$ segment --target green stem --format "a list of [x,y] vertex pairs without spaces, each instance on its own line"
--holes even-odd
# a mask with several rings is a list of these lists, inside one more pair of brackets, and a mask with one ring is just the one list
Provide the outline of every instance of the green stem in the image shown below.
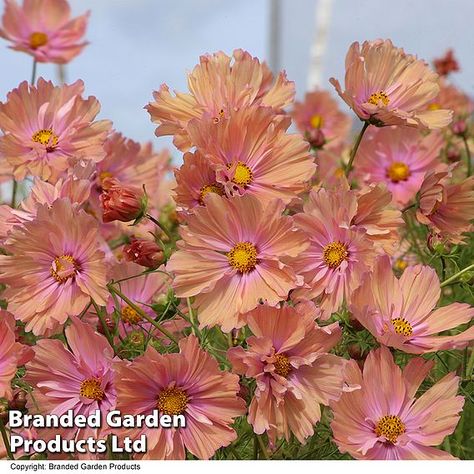
[[463,140],[466,152],[467,172],[467,177],[470,177],[472,173],[472,166],[471,155],[467,139],[464,135],[463,138]]
[[403,208],[401,211],[403,213],[409,210],[410,209],[414,208],[416,205],[416,203],[412,203],[414,204],[411,204]]
[[15,180],[13,180],[12,190],[11,207],[14,208],[16,207],[16,199],[18,188],[18,182]]
[[115,294],[124,301],[144,319],[150,323],[163,334],[176,344],[178,344],[177,340],[172,333],[165,329],[158,323],[144,312],[141,308],[134,303],[126,296],[119,290],[115,288],[112,284],[108,283],[107,287],[110,292]]
[[165,226],[161,224],[158,220],[149,214],[146,214],[146,217],[150,220],[166,234],[170,241],[171,242],[175,241],[173,236]]
[[31,80],[31,85],[34,85],[36,78],[37,63],[36,59],[34,59],[33,64]]
[[261,435],[256,435],[256,438],[258,442],[259,447],[263,457],[265,460],[269,460],[270,459]]
[[91,301],[96,311],[98,317],[104,330],[105,335],[109,343],[113,349],[115,354],[115,348],[113,338],[109,330],[104,317],[101,310],[93,299],[91,299]]
[[469,358],[466,369],[466,375],[468,379],[468,380],[472,380],[474,373],[473,375],[474,369],[474,348],[472,348],[470,357]]
[[2,436],[6,451],[7,451],[7,455],[10,460],[14,460],[14,458],[13,454],[11,450],[10,442],[6,431],[4,423],[2,419],[0,419],[0,428],[1,436]]
[[364,134],[370,124],[368,121],[365,121],[363,126],[361,130],[351,151],[349,161],[346,167],[345,174],[347,178],[349,174],[352,169],[354,160],[358,149]]
[[456,280],[462,275],[467,272],[471,270],[474,270],[474,263],[470,265],[461,270],[446,280],[442,282],[440,286],[442,287],[446,286],[452,282]]

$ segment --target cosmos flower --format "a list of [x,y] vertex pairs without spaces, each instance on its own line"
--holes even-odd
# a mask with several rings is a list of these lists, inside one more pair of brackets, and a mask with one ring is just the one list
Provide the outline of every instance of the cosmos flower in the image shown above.
[[208,459],[221,447],[228,445],[237,438],[237,434],[231,426],[235,418],[245,413],[245,402],[237,396],[239,389],[238,376],[220,370],[216,361],[206,352],[201,349],[197,340],[193,335],[179,342],[180,352],[162,355],[149,345],[144,354],[136,358],[132,362],[122,361],[116,364],[117,378],[120,382],[117,386],[117,408],[124,414],[150,414],[155,408],[163,415],[184,415],[187,425],[183,428],[133,428],[123,431],[123,436],[131,436],[134,440],[144,433],[147,438],[147,453],[143,454],[143,459],[186,459],[185,449],[200,459]]
[[154,94],[155,101],[148,104],[146,108],[150,115],[153,122],[159,125],[155,132],[157,136],[173,135],[175,147],[185,152],[194,145],[187,132],[187,126],[189,121],[194,118],[200,119],[204,114],[213,117],[213,121],[217,123],[229,113],[234,110],[249,107],[252,103],[274,108],[277,112],[293,101],[294,93],[294,83],[287,80],[285,71],[280,73],[275,82],[268,66],[241,49],[236,49],[231,58],[222,52],[200,56],[200,62],[188,76],[188,83],[189,93],[177,93],[174,97],[170,94],[168,86],[164,84]]
[[267,433],[272,444],[279,438],[284,437],[288,441],[292,432],[301,443],[314,433],[314,426],[321,418],[320,404],[328,405],[331,400],[338,400],[343,388],[343,370],[346,360],[328,353],[337,343],[341,337],[341,330],[337,323],[324,327],[317,326],[314,321],[315,314],[310,312],[302,314],[292,307],[286,306],[277,308],[261,305],[246,315],[248,326],[254,335],[247,339],[247,350],[240,346],[229,349],[227,355],[236,373],[256,380],[255,393],[249,408],[248,420],[257,434]]
[[69,3],[65,0],[24,0],[21,7],[13,0],[5,0],[5,9],[2,20],[2,26],[0,30],[0,36],[12,42],[12,49],[29,53],[37,62],[63,64],[69,62],[81,52],[88,42],[82,41],[86,29],[89,13],[80,16],[72,19]]
[[410,353],[418,354],[451,349],[461,349],[474,339],[474,326],[456,335],[438,336],[440,332],[451,330],[474,319],[474,308],[464,303],[455,303],[434,309],[441,295],[439,279],[434,269],[428,266],[416,265],[407,267],[399,280],[393,274],[389,257],[380,257],[372,273],[366,277],[359,289],[354,292],[350,307],[353,314],[374,336],[382,344]]
[[[75,317],[71,317],[71,323],[65,330],[65,335],[67,342],[68,348],[59,339],[40,339],[34,347],[35,356],[33,360],[27,364],[27,372],[26,379],[34,387],[34,396],[40,413],[48,413],[61,415],[72,409],[75,415],[80,414],[87,416],[100,409],[102,420],[101,427],[106,427],[105,416],[109,411],[115,409],[116,396],[115,375],[113,368],[113,349],[108,343],[105,337],[95,332],[91,326],[81,321]],[[74,436],[84,440],[90,437],[101,438],[100,428],[87,428],[68,428],[63,434],[69,437]],[[30,410],[35,408],[32,403]]]
[[[363,275],[371,269],[376,253],[373,243],[367,237],[367,233],[363,226],[351,226],[348,212],[349,208],[340,206],[336,198],[338,191],[330,193],[322,188],[311,192],[307,201],[304,206],[304,212],[294,216],[295,224],[306,233],[310,242],[309,247],[291,260],[291,265],[297,274],[304,276],[306,286],[297,289],[292,293],[295,298],[320,299],[320,303],[325,315],[323,319],[328,318],[332,312],[337,311],[344,301],[348,302],[353,291],[360,285]],[[355,199],[352,204],[357,206]]]
[[459,379],[454,373],[449,373],[416,399],[416,392],[434,364],[421,358],[412,358],[403,371],[394,363],[391,353],[385,346],[373,351],[368,355],[362,373],[355,361],[348,361],[345,372],[347,383],[360,386],[360,390],[355,390],[343,393],[340,400],[330,404],[334,414],[334,419],[331,424],[335,442],[341,452],[346,452],[356,459],[403,460],[423,459],[425,460],[454,459],[453,455],[433,447],[440,445],[445,437],[453,432],[459,420],[459,415],[464,403],[464,398],[457,395]]
[[79,80],[71,85],[56,86],[40,78],[36,86],[31,86],[25,81],[7,95],[7,103],[0,103],[0,127],[4,133],[0,140],[0,157],[8,162],[13,170],[14,179],[21,180],[28,174],[39,177],[44,180],[56,181],[62,173],[79,160],[97,162],[103,159],[105,155],[103,144],[111,127],[111,122],[107,120],[93,121],[100,109],[100,105],[96,97],[81,98],[84,88],[83,82]]
[[427,129],[433,129],[445,127],[452,121],[452,111],[442,109],[434,110],[426,110],[426,105],[439,94],[438,75],[432,71],[426,63],[412,55],[407,54],[400,48],[396,48],[390,40],[365,41],[361,47],[358,42],[354,42],[349,49],[346,58],[345,91],[334,77],[330,79],[341,98],[351,107],[361,120],[369,121],[379,126],[384,125],[403,125]]
[[104,254],[99,248],[97,224],[93,217],[78,209],[66,198],[55,200],[50,207],[46,204],[39,207],[35,219],[13,229],[9,236],[8,242],[4,245],[7,255],[0,255],[0,282],[8,285],[5,295],[9,302],[9,310],[20,320],[26,323],[26,330],[38,335],[43,335],[55,330],[66,321],[68,315],[78,315],[93,298],[98,305],[104,305],[108,294],[106,288],[106,268],[104,264]]
[[311,145],[317,135],[317,132],[321,132],[325,142],[323,148],[333,148],[348,138],[351,128],[351,118],[340,110],[337,103],[328,91],[319,90],[305,94],[303,103],[296,101],[293,107],[292,116],[299,131],[304,134]]
[[307,184],[317,169],[307,143],[299,134],[289,134],[285,133],[290,123],[290,119],[279,117],[277,120],[271,108],[254,106],[236,111],[231,113],[218,124],[214,123],[212,118],[208,116],[197,120],[192,120],[188,125],[189,134],[199,151],[216,169],[216,179],[224,188],[226,195],[230,196],[234,195],[253,194],[266,201],[277,198],[287,203],[307,188]]
[[15,320],[12,314],[4,310],[0,310],[0,398],[8,398],[12,395],[11,382],[15,375],[18,367],[22,366],[33,357],[32,349],[15,341]]
[[354,174],[367,183],[385,183],[388,189],[392,193],[394,200],[399,207],[404,207],[413,199],[420,188],[426,171],[433,169],[439,162],[439,155],[445,144],[442,134],[433,132],[425,136],[421,135],[418,130],[399,127],[388,127],[369,130],[358,150],[357,159],[354,166]]
[[252,310],[262,301],[267,301],[270,306],[287,299],[289,291],[303,284],[303,280],[290,266],[283,263],[285,257],[294,257],[307,247],[308,243],[304,233],[296,229],[291,217],[281,215],[284,207],[280,200],[263,204],[257,197],[249,195],[226,199],[211,192],[206,199],[206,206],[197,208],[188,221],[188,225],[181,227],[182,240],[179,244],[179,250],[172,255],[166,269],[174,274],[173,286],[179,298],[193,297],[201,327],[220,325],[223,331],[227,332],[244,324],[240,314]]
[[474,103],[472,99],[461,90],[452,84],[450,84],[444,80],[440,80],[440,90],[438,95],[428,104],[428,110],[449,109],[453,110],[454,117],[466,117],[472,113],[474,109]]
[[473,227],[472,222],[474,218],[474,175],[458,183],[449,183],[452,168],[440,168],[427,172],[424,179],[419,192],[419,207],[416,213],[417,220],[421,223],[427,225],[444,239],[456,244],[463,242],[465,238],[464,233],[471,231]]

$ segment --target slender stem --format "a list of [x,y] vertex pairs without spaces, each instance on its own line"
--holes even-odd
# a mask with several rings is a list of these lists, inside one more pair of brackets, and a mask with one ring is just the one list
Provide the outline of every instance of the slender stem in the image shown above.
[[141,308],[134,303],[126,296],[119,290],[109,283],[107,286],[110,292],[114,293],[124,301],[144,319],[150,323],[163,334],[167,337],[172,341],[177,344],[178,342],[174,335],[164,328],[152,318],[145,313]]
[[34,85],[36,79],[37,63],[36,59],[34,59],[33,64],[31,79],[31,85]]
[[172,243],[174,239],[172,235],[169,231],[169,230],[164,227],[158,220],[149,214],[146,214],[146,217],[150,220],[165,233]]
[[364,134],[370,124],[368,121],[365,121],[363,126],[361,130],[351,151],[349,161],[346,167],[345,173],[347,177],[352,169],[354,160],[358,149]]
[[192,334],[196,335],[196,331],[195,326],[196,325],[194,315],[193,309],[192,307],[190,298],[188,296],[187,301],[187,303],[189,315],[191,323],[191,328]]
[[470,177],[472,173],[472,166],[471,155],[467,139],[464,135],[463,138],[463,140],[466,152],[467,172],[467,177]]
[[14,181],[13,179],[12,190],[11,207],[14,208],[16,207],[16,199],[18,188],[18,183],[15,179]]
[[401,210],[402,214],[403,213],[409,210],[410,209],[414,208],[416,205],[416,203],[415,203],[408,205]]
[[474,364],[474,348],[472,348],[471,354],[468,361],[466,369],[466,375],[469,381],[470,380],[473,378]]
[[470,265],[461,270],[446,280],[442,282],[440,286],[442,287],[446,286],[452,282],[456,280],[462,275],[467,272],[471,270],[474,270],[474,263]]
[[263,457],[265,460],[269,460],[270,459],[266,449],[265,445],[263,441],[262,436],[257,434],[256,437],[257,440]]
[[2,419],[0,419],[0,430],[1,434],[7,453],[8,458],[14,461],[14,457],[12,452],[11,449],[9,438],[6,431],[4,423]]
[[92,305],[93,305],[95,309],[104,331],[106,337],[109,343],[113,349],[115,354],[115,348],[113,339],[112,335],[111,335],[108,327],[101,310],[93,299],[91,299]]

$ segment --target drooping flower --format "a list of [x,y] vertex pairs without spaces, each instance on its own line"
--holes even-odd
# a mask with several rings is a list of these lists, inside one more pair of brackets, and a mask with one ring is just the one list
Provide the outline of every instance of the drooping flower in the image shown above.
[[308,243],[304,233],[296,229],[291,217],[281,215],[284,207],[282,202],[277,200],[264,204],[257,197],[249,195],[227,199],[210,193],[206,200],[206,206],[198,208],[188,221],[188,225],[181,228],[182,241],[179,245],[179,250],[172,255],[167,265],[167,270],[174,273],[173,286],[178,297],[195,297],[194,305],[197,309],[201,327],[220,325],[225,332],[245,324],[239,315],[254,309],[262,299],[272,306],[287,298],[289,291],[303,284],[302,277],[298,276],[290,266],[283,263],[283,259],[290,256],[294,257],[307,247]]
[[[154,301],[161,296],[166,294],[170,286],[170,278],[162,273],[164,268],[160,269],[160,272],[152,272],[143,275],[143,268],[136,264],[131,262],[121,262],[113,266],[110,271],[110,275],[113,280],[117,282],[116,285],[125,296],[135,304],[149,316],[155,320],[156,314],[151,307]],[[143,329],[147,332],[153,332],[153,325],[142,318],[138,312],[119,297],[113,298],[110,294],[106,307],[109,314],[116,310],[119,318],[118,325],[119,333],[122,337],[126,337],[134,331]],[[121,306],[115,307],[115,300]]]
[[299,131],[304,134],[311,145],[317,137],[317,132],[322,132],[324,140],[324,148],[333,148],[348,138],[351,127],[351,118],[340,110],[337,103],[328,91],[318,90],[306,94],[303,102],[296,101],[293,108],[292,116]]
[[83,82],[79,80],[70,85],[55,86],[40,77],[36,86],[31,86],[25,81],[7,95],[7,103],[0,103],[0,127],[4,133],[0,140],[0,157],[8,162],[13,170],[14,179],[21,180],[29,173],[44,180],[56,181],[60,175],[78,160],[97,162],[103,159],[105,155],[103,144],[111,127],[111,122],[107,120],[94,121],[100,109],[100,104],[95,97],[82,98],[84,87]]
[[121,382],[117,386],[117,407],[122,414],[147,415],[157,408],[161,415],[184,415],[186,422],[186,427],[164,429],[160,428],[132,428],[123,432],[123,436],[130,436],[135,439],[144,433],[147,437],[147,452],[143,455],[143,459],[185,459],[185,449],[200,459],[208,459],[221,447],[228,445],[237,438],[237,434],[231,426],[235,418],[245,413],[245,402],[237,396],[239,389],[238,376],[220,370],[216,361],[206,352],[199,347],[198,341],[193,335],[179,342],[180,352],[162,355],[149,345],[144,355],[137,357],[131,363],[123,361],[116,364],[117,378]]
[[444,144],[444,140],[441,134],[433,132],[426,136],[422,136],[417,129],[408,129],[401,127],[388,127],[370,130],[358,149],[357,160],[355,164],[355,174],[367,183],[385,183],[399,207],[403,207],[414,198],[421,186],[425,172],[435,167],[439,162],[439,156]]
[[254,335],[247,339],[248,348],[244,350],[241,346],[229,349],[227,355],[233,366],[233,371],[256,380],[256,388],[249,410],[248,420],[257,434],[267,433],[273,445],[277,439],[283,437],[288,441],[292,432],[301,443],[314,433],[314,426],[321,418],[320,405],[328,405],[331,400],[336,400],[340,397],[343,387],[343,367],[347,361],[327,352],[337,344],[341,336],[341,330],[337,323],[324,327],[318,327],[314,321],[315,313],[300,313],[294,308],[287,306],[276,308],[261,305],[246,315],[249,327]]
[[430,227],[442,237],[455,244],[464,242],[464,233],[471,231],[473,227],[472,222],[474,218],[474,177],[472,176],[460,182],[451,184],[449,180],[451,169],[441,168],[427,172],[419,192],[419,207],[416,213],[417,221]]
[[287,80],[285,72],[281,72],[274,83],[272,73],[265,63],[261,63],[247,52],[237,48],[231,58],[222,52],[200,56],[200,62],[188,76],[188,83],[189,93],[180,93],[176,92],[175,97],[171,95],[168,87],[164,84],[153,94],[155,101],[148,104],[146,108],[150,114],[151,120],[159,125],[155,132],[157,136],[174,135],[174,145],[181,150],[186,151],[194,145],[188,134],[187,129],[188,122],[194,118],[198,119],[205,115],[210,115],[216,124],[231,111],[247,107],[253,104],[257,104],[274,108],[277,112],[293,101],[294,93],[294,83]]
[[218,124],[214,123],[212,117],[206,116],[198,120],[192,120],[188,125],[188,132],[200,153],[213,164],[216,171],[216,179],[224,188],[228,196],[234,195],[253,194],[266,201],[277,198],[287,203],[307,188],[307,184],[317,169],[307,143],[299,134],[287,134],[286,130],[290,124],[290,119],[281,117],[275,119],[273,109],[255,106],[228,113],[228,117],[222,119]]
[[0,398],[8,398],[12,395],[11,382],[14,377],[18,367],[23,365],[32,358],[33,354],[32,349],[15,341],[15,320],[12,314],[4,310],[0,310]]
[[426,106],[436,97],[439,91],[438,75],[432,71],[426,63],[412,55],[407,54],[400,48],[396,48],[390,40],[365,41],[361,46],[357,41],[352,44],[347,54],[345,64],[345,90],[343,91],[338,81],[333,78],[329,79],[342,99],[351,107],[361,120],[370,121],[378,126],[385,125],[403,125],[427,129],[433,129],[445,127],[449,124],[452,118],[452,112],[444,109],[432,110],[426,110]]
[[433,447],[440,445],[445,437],[453,432],[459,419],[465,398],[457,395],[459,379],[454,373],[449,373],[416,399],[416,393],[422,382],[433,366],[433,362],[417,358],[412,359],[402,371],[394,362],[390,351],[385,347],[373,351],[368,355],[362,373],[355,361],[349,361],[345,370],[347,383],[360,386],[360,390],[354,390],[342,394],[339,400],[330,404],[334,414],[334,419],[331,424],[335,442],[341,452],[346,452],[356,459],[403,460],[426,459],[454,459],[453,455]]
[[100,248],[97,222],[82,210],[78,210],[67,198],[55,200],[50,207],[46,204],[39,207],[36,218],[13,229],[4,247],[8,255],[0,255],[0,282],[6,284],[5,297],[9,302],[9,310],[20,320],[26,323],[26,330],[38,335],[49,333],[65,322],[69,315],[78,315],[89,302],[92,297],[98,305],[104,305],[108,294],[106,288],[106,268],[104,264],[104,254]]
[[[294,216],[295,222],[308,236],[310,243],[309,247],[296,257],[291,259],[291,264],[297,274],[303,275],[306,285],[295,290],[293,294],[295,298],[320,298],[320,303],[325,314],[323,318],[328,318],[332,312],[337,311],[345,300],[349,301],[352,293],[360,284],[364,274],[371,269],[376,251],[363,226],[350,226],[353,217],[349,218],[351,209],[339,205],[337,195],[340,191],[331,193],[321,188],[310,193],[308,200],[304,206],[304,212]],[[354,198],[351,206],[357,206],[357,202]],[[357,207],[353,207],[352,212],[355,216]]]
[[[109,411],[115,409],[116,396],[115,377],[113,366],[113,349],[108,343],[105,337],[95,332],[91,326],[81,321],[76,317],[71,317],[71,323],[65,330],[68,349],[59,339],[40,339],[34,347],[35,356],[33,360],[27,364],[27,372],[26,379],[34,387],[34,396],[40,413],[48,413],[61,415],[72,409],[75,415],[81,414],[87,416],[100,409],[102,428],[106,428],[105,417]],[[90,437],[101,438],[101,428],[68,428],[65,432],[68,437],[73,436],[83,439]]]
[[140,239],[133,239],[130,243],[124,246],[122,250],[125,260],[135,263],[139,265],[151,268],[156,268],[164,261],[164,254],[162,248],[152,240]]
[[144,216],[147,210],[147,198],[142,189],[133,186],[125,185],[114,179],[107,179],[107,183],[100,196],[100,201],[103,214],[103,222],[106,223],[114,221],[129,222],[140,218]]
[[6,0],[0,36],[12,42],[12,49],[29,53],[37,62],[64,64],[70,61],[79,54],[88,43],[83,41],[89,15],[89,12],[76,18],[71,19],[71,13],[69,3],[65,0],[23,0],[23,5],[19,6],[14,0]]
[[433,268],[421,265],[407,266],[400,279],[396,278],[392,271],[392,267],[388,257],[380,257],[371,274],[366,276],[362,285],[354,292],[350,307],[353,314],[374,336],[380,343],[409,353],[420,354],[442,350],[461,349],[474,339],[474,326],[456,335],[439,336],[438,333],[456,328],[471,321],[474,316],[474,308],[464,303],[455,303],[434,309],[441,294],[439,278]]

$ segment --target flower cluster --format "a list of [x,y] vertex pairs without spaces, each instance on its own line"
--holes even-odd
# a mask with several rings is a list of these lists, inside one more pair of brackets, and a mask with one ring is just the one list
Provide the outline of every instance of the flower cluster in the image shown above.
[[[473,102],[446,77],[459,68],[452,52],[435,62],[437,73],[426,63],[384,39],[352,44],[347,55],[344,88],[333,78],[334,91],[320,89],[308,92],[301,102],[294,102],[294,85],[283,72],[274,76],[266,64],[242,50],[203,55],[188,76],[188,92],[171,94],[167,85],[161,85],[146,108],[159,136],[171,135],[178,152],[173,166],[170,152],[137,142],[112,129],[112,121],[96,119],[101,107],[97,97],[84,97],[84,82],[57,85],[43,79],[21,82],[0,104],[0,179],[12,193],[0,209],[0,457],[15,457],[8,444],[8,410],[61,415],[69,410],[85,416],[99,409],[103,420],[112,409],[131,415],[149,415],[157,408],[164,415],[183,415],[187,426],[168,428],[66,428],[59,433],[66,439],[147,437],[147,453],[119,455],[126,459],[174,459],[323,458],[332,454],[359,459],[446,459],[474,457],[467,421],[450,439],[460,419],[472,420],[474,384],[473,263],[474,180],[471,155]],[[37,63],[67,63],[83,50],[88,14],[71,20],[67,0],[6,0],[0,36],[11,42],[11,48],[33,55],[35,73]],[[352,117],[343,110],[337,93],[364,125],[351,145]],[[58,433],[44,430],[20,432],[26,438],[49,439]],[[55,454],[55,458],[72,459],[75,453]]]

